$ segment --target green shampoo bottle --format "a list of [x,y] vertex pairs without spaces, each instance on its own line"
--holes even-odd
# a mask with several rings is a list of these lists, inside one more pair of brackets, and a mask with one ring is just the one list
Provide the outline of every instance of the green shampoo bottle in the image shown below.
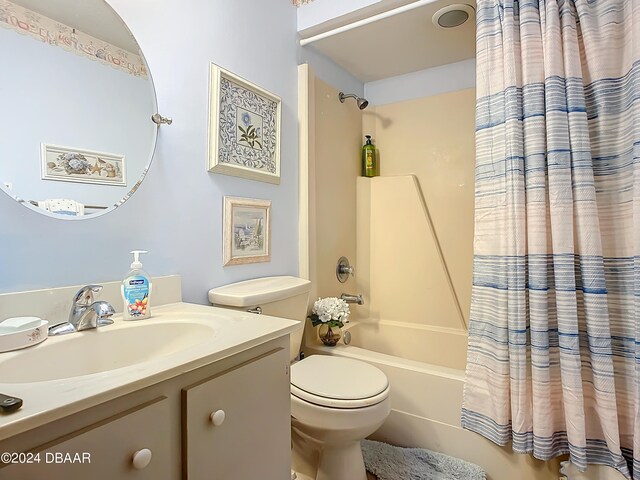
[[366,135],[366,142],[362,149],[362,176],[367,177],[374,177],[380,175],[379,170],[379,164],[378,153],[376,147],[372,143],[370,135]]

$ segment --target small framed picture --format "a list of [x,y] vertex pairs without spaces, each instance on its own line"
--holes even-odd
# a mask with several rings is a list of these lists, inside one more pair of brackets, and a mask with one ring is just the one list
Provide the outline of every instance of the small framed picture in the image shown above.
[[267,200],[252,199],[224,196],[224,266],[264,262],[271,261],[270,238],[271,231],[270,224],[270,216],[271,202]]
[[210,64],[209,135],[209,171],[229,175],[276,184],[280,184],[280,164],[281,98],[246,80],[214,64]]
[[126,186],[125,156],[123,155],[55,145],[42,143],[41,147],[42,179],[47,180],[84,183],[104,185]]

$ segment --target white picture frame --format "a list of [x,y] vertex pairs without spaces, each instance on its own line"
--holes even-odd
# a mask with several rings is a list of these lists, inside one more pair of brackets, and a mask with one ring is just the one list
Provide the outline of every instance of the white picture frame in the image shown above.
[[281,113],[282,103],[280,97],[212,63],[210,67],[209,124],[209,172],[222,174],[275,184],[280,184],[280,157]]
[[127,187],[126,174],[125,155],[57,145],[41,143],[41,171],[43,180],[83,183],[101,185],[109,185]]
[[223,248],[224,266],[239,265],[252,263],[271,262],[271,222],[270,217],[271,201],[266,200],[224,196],[224,211]]

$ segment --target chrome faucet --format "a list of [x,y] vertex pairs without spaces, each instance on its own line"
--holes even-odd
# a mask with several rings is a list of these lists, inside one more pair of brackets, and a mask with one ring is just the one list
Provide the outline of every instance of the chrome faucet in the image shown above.
[[67,322],[55,325],[49,328],[49,335],[58,335],[96,328],[100,326],[112,324],[114,322],[109,318],[116,312],[108,302],[102,301],[94,301],[93,294],[101,291],[103,287],[100,285],[88,285],[83,287],[75,294]]
[[362,294],[353,295],[353,294],[342,293],[340,298],[348,303],[354,303],[358,305],[362,305],[364,304],[364,300],[362,296]]

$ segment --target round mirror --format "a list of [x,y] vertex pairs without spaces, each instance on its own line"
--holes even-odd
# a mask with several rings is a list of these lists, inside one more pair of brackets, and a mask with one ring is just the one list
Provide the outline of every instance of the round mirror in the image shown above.
[[27,207],[52,216],[77,219],[92,217],[112,210],[127,200],[143,180],[152,158],[157,136],[157,125],[150,119],[156,111],[156,98],[151,77],[142,53],[132,34],[117,13],[103,0],[3,0],[0,4],[0,49],[4,64],[0,87],[0,138],[3,149],[0,161],[0,188]]

